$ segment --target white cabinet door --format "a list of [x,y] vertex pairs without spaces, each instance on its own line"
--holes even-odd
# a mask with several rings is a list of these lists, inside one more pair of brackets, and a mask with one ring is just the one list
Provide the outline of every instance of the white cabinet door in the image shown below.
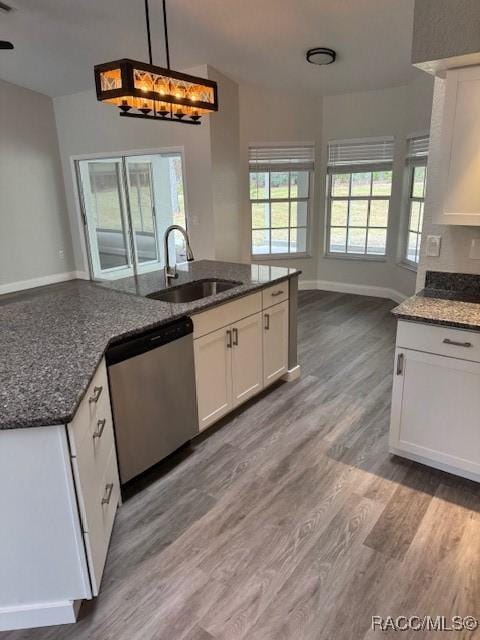
[[231,410],[232,406],[232,368],[231,364],[232,352],[232,328],[226,327],[208,334],[194,341],[195,369],[199,423],[199,429],[203,430]]
[[397,349],[394,377],[390,438],[391,451],[398,453],[413,454],[413,458],[454,472],[459,470],[469,477],[480,477],[480,364],[464,360],[405,349]]
[[279,378],[288,370],[288,301],[286,301],[271,307],[263,313],[263,373],[264,386],[270,384]]
[[436,221],[443,224],[464,225],[480,225],[480,155],[478,151],[480,144],[480,66],[468,68],[451,70],[447,72],[445,100],[443,112],[441,146],[438,152],[440,154],[441,180],[444,189],[443,206]]
[[232,325],[232,342],[233,346],[232,357],[233,407],[237,406],[259,392],[263,387],[262,338],[262,313],[257,313]]

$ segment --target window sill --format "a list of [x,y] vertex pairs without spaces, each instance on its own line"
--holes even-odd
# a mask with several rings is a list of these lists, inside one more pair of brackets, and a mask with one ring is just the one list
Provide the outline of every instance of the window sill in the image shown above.
[[417,273],[418,267],[418,265],[405,261],[401,261],[397,262],[397,266],[412,272]]
[[291,260],[302,259],[310,259],[313,257],[307,253],[296,253],[294,254],[251,254],[251,260],[255,262],[263,261],[268,260]]
[[323,257],[329,259],[337,259],[351,261],[376,262],[383,263],[387,262],[387,257],[385,256],[354,255],[345,254],[337,253],[325,253]]

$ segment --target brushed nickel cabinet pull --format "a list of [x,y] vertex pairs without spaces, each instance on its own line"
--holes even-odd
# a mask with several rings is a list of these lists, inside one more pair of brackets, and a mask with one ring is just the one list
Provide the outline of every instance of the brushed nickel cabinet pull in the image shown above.
[[237,328],[233,328],[233,346],[238,346],[239,342],[238,341],[238,332]]
[[450,338],[445,338],[442,343],[455,346],[465,347],[467,348],[472,346],[472,343],[468,342],[460,342],[449,339]]
[[402,375],[403,371],[404,360],[404,356],[401,352],[397,357],[397,361],[396,374],[398,375]]
[[102,419],[97,421],[97,427],[93,435],[93,439],[98,438],[99,440],[102,436],[106,423],[106,419]]
[[110,483],[106,485],[105,490],[105,494],[101,502],[102,505],[107,504],[107,506],[110,502],[111,497],[114,485],[113,483]]
[[103,390],[103,386],[95,386],[93,395],[89,398],[89,403],[97,403]]
[[285,292],[282,290],[278,290],[280,291],[273,292],[271,295],[272,297],[276,297],[283,294]]
[[232,332],[231,330],[227,330],[226,332],[227,338],[227,348],[232,348]]
[[270,315],[267,313],[265,313],[265,319],[264,328],[265,330],[269,330],[270,328]]

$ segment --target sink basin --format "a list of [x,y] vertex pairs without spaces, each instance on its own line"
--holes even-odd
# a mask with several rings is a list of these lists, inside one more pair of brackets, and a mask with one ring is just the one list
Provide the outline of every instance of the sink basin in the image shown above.
[[165,289],[148,295],[147,297],[171,303],[183,303],[190,302],[223,292],[242,284],[241,282],[212,279],[206,279],[206,280],[190,282],[169,289]]

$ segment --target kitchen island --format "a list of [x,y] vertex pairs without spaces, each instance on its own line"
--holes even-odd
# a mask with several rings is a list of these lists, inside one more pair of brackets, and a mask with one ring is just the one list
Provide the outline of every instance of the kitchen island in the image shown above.
[[[0,403],[0,475],[4,489],[0,499],[1,515],[9,525],[0,530],[0,630],[74,622],[81,601],[98,595],[117,506],[121,499],[108,381],[104,355],[110,345],[186,315],[193,317],[199,429],[205,428],[279,378],[293,379],[300,374],[296,356],[296,306],[298,270],[276,267],[201,261],[180,267],[173,286],[210,279],[228,280],[235,284],[224,292],[186,303],[175,304],[145,297],[166,289],[162,271],[111,282],[94,283],[79,280],[0,298],[0,345],[2,352]],[[230,398],[219,410],[210,407],[218,401],[220,385],[209,383],[217,374]],[[230,372],[215,371],[216,363],[228,364]],[[228,347],[228,357],[214,358]]]

